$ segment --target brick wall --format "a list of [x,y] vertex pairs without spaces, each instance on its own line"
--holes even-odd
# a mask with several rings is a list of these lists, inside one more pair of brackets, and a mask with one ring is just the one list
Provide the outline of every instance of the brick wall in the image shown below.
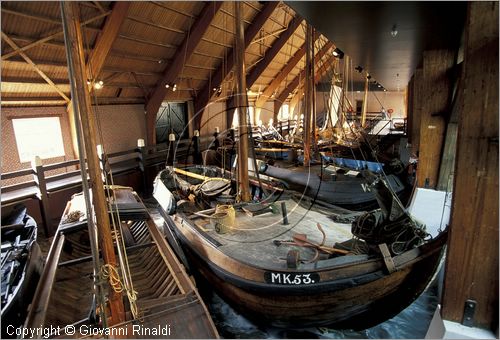
[[[26,107],[6,108],[2,107],[1,124],[2,124],[1,147],[2,147],[1,168],[1,173],[30,168],[31,166],[30,162],[20,162],[13,128],[11,118],[24,116],[35,117],[59,116],[65,152],[65,156],[47,159],[42,160],[44,164],[50,164],[75,159],[73,152],[70,128],[68,119],[65,107]],[[137,144],[137,139],[146,137],[144,108],[143,105],[107,105],[97,107],[98,118],[102,137],[98,142],[103,144],[105,150],[109,153],[131,149],[135,148]],[[30,176],[26,176],[22,178],[7,180],[2,180],[2,186],[9,185],[29,180],[31,180]],[[74,167],[70,167],[52,171],[47,175],[55,175],[55,174],[76,169]]]

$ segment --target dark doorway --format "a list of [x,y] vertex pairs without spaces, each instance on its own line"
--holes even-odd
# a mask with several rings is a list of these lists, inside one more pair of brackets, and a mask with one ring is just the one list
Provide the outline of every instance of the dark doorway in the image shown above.
[[187,105],[186,101],[181,103],[163,103],[157,114],[156,125],[156,143],[163,143],[168,142],[168,137],[170,133],[174,133],[176,137],[176,140],[189,138],[188,121]]

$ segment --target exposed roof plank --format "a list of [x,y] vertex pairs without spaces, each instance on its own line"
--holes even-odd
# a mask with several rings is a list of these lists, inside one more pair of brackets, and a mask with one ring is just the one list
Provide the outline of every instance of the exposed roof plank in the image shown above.
[[[56,32],[52,33],[45,37],[30,43],[29,44],[11,52],[6,54],[2,55],[1,60],[5,60],[11,57],[41,44],[46,43],[51,40],[63,34],[62,29],[58,29]],[[91,18],[83,22],[82,21],[82,26],[87,25],[90,23],[100,19],[112,13],[109,11],[96,16]],[[86,28],[91,27],[89,26],[85,26]],[[4,11],[3,7],[1,11]],[[63,46],[65,45],[60,45]]]
[[165,70],[162,77],[158,82],[156,87],[148,101],[146,107],[148,139],[149,144],[155,144],[154,123],[157,112],[168,91],[165,86],[175,82],[181,72],[186,60],[188,60],[198,44],[218,11],[222,5],[222,2],[210,2],[205,5],[197,19],[193,24],[190,30],[190,35],[185,37],[182,43],[176,52],[170,64]]
[[[195,115],[195,125],[199,127],[200,125],[204,107],[208,104],[213,94],[212,87],[219,87],[226,77],[229,72],[233,69],[234,63],[234,49],[231,49],[228,56],[226,65],[220,65],[218,69],[214,72],[211,82],[206,84],[199,93],[194,103]],[[251,24],[247,28],[245,31],[245,49],[249,46],[251,42],[262,28],[265,23],[277,7],[279,3],[277,2],[266,2],[261,11],[256,16]]]
[[[45,73],[28,57],[25,53],[21,51],[19,53],[22,57],[47,83],[53,87],[56,92],[63,97],[65,101],[69,102],[70,100],[63,91],[61,91]],[[2,37],[13,49],[18,50],[19,46],[12,40],[2,31],[1,33]]]

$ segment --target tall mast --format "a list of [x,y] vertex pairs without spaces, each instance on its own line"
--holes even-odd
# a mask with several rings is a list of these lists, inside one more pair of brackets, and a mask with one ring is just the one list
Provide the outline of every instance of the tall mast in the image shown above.
[[365,76],[365,81],[364,96],[362,108],[361,123],[361,127],[364,128],[366,124],[367,103],[368,96],[369,82],[369,75],[367,72]]
[[[86,72],[78,2],[68,1],[61,1],[61,8],[66,50],[71,88],[71,94],[74,112],[80,115],[81,126],[83,134],[83,140],[87,157],[87,163],[94,210],[104,263],[116,268],[117,263],[115,255],[102,179],[96,146],[96,124],[91,105],[90,96],[86,79]],[[117,293],[109,284],[109,304],[111,312],[111,325],[122,323],[125,319],[124,308],[121,294]],[[87,220],[94,217],[87,216]]]
[[303,145],[304,159],[304,166],[308,166],[310,164],[311,156],[311,145],[312,115],[313,106],[312,95],[314,91],[314,77],[312,76],[313,52],[313,47],[312,26],[307,23],[306,36],[306,65],[304,95],[304,106],[305,110],[304,115],[304,141]]
[[248,174],[248,169],[249,131],[247,119],[248,102],[246,86],[246,76],[244,58],[245,53],[244,32],[244,24],[242,14],[242,2],[235,0],[236,32],[236,41],[235,45],[236,53],[236,74],[237,84],[236,93],[239,122],[238,161],[238,185],[240,193],[240,197],[241,201],[247,202],[251,199],[250,194]]

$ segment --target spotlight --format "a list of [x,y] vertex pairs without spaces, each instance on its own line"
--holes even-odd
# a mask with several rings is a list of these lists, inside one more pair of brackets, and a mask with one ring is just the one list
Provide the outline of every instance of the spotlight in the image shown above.
[[99,82],[95,82],[93,85],[94,89],[98,90],[102,88],[104,83],[102,82],[104,81],[97,81]]
[[363,70],[363,68],[361,66],[358,66],[354,69],[357,70],[360,74]]
[[392,37],[396,37],[396,36],[398,33],[397,27],[395,23],[392,27],[391,32],[390,32]]
[[339,49],[340,48],[335,48],[333,52],[332,51],[333,56],[338,57],[336,58],[342,59],[344,56],[344,52]]
[[166,84],[165,87],[166,88],[168,89],[170,86],[169,84]]

